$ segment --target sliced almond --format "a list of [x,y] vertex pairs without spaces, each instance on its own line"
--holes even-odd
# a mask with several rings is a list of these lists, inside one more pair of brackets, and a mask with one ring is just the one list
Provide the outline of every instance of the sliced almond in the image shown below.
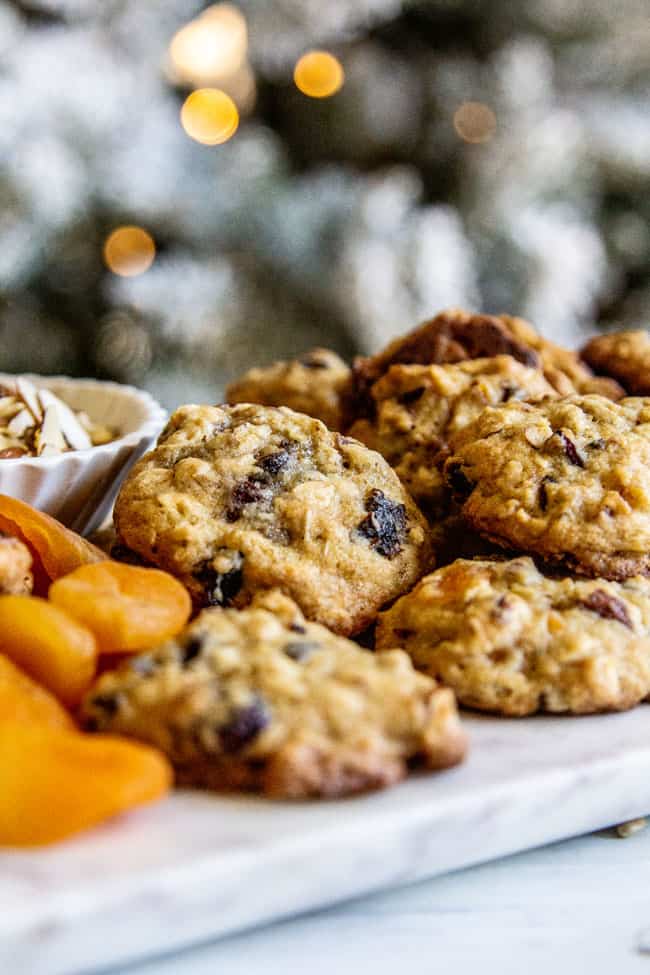
[[533,447],[538,448],[542,447],[545,442],[549,439],[549,435],[545,427],[541,426],[530,426],[525,429],[524,434],[525,438]]
[[47,390],[42,390],[39,395],[44,408],[55,410],[61,431],[70,448],[77,450],[89,449],[92,445],[92,441],[79,422],[72,410],[63,401]]
[[76,413],[76,417],[80,424],[90,437],[93,446],[99,445],[111,442],[115,439],[115,431],[106,425],[95,424],[85,412],[81,411]]
[[48,406],[44,413],[41,427],[35,433],[34,441],[37,455],[42,456],[65,451],[67,446],[65,439],[62,432],[57,410],[54,406]]
[[19,376],[15,381],[17,393],[28,408],[37,422],[43,421],[43,413],[36,388],[31,382]]
[[26,454],[38,456],[49,456],[73,450],[84,450],[96,445],[112,441],[116,434],[110,428],[94,424],[84,412],[77,413],[49,390],[35,387],[28,379],[18,377],[14,380],[5,381],[0,387],[0,457],[19,456]]
[[7,429],[10,434],[17,437],[21,437],[29,428],[34,426],[34,420],[31,412],[24,408],[13,416],[7,424]]
[[24,408],[22,400],[19,399],[11,395],[8,395],[0,398],[0,422],[5,421],[9,419]]

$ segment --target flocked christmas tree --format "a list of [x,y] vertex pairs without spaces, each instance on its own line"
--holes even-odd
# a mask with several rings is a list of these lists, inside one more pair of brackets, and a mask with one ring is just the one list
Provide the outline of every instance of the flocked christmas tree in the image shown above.
[[[94,373],[147,384],[171,403],[186,395],[217,399],[225,378],[255,362],[293,353],[321,341],[345,352],[371,349],[445,305],[524,313],[554,339],[576,344],[595,320],[642,324],[650,309],[650,114],[650,28],[646,1],[478,0],[238,0],[237,6],[176,0],[0,0],[0,368]],[[117,227],[143,227],[142,243],[107,253],[106,240]],[[312,48],[333,54],[302,80],[293,76],[298,59]],[[192,110],[189,93],[208,87],[227,94],[238,108],[238,120],[228,99]]]

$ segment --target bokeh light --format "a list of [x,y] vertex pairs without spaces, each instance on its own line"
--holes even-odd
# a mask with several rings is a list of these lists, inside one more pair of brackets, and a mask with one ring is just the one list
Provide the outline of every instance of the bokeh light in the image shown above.
[[174,82],[195,86],[207,86],[220,83],[241,69],[246,59],[248,42],[246,21],[242,13],[233,5],[221,2],[210,7],[178,31],[173,37],[169,47],[170,73]]
[[206,145],[216,145],[224,143],[236,132],[239,122],[239,113],[233,99],[222,90],[213,88],[203,88],[191,93],[184,102],[181,111],[181,122],[187,135],[199,143]]
[[137,226],[122,226],[117,228],[109,235],[104,244],[103,253],[106,265],[113,273],[125,277],[130,277],[142,274],[152,265],[156,253],[156,249],[154,241],[150,234],[142,228]]
[[495,133],[497,122],[496,117],[492,109],[484,103],[473,101],[468,101],[461,104],[454,114],[453,121],[454,127],[460,138],[469,143],[481,143],[489,141]]
[[144,374],[150,366],[153,358],[153,352],[149,333],[143,324],[135,318],[135,313],[125,309],[117,309],[110,312],[101,320],[98,331],[95,352],[95,361],[102,371],[130,380],[136,380]]
[[305,95],[315,98],[324,98],[332,96],[342,87],[345,77],[344,70],[339,60],[333,55],[327,52],[314,50],[306,53],[296,63],[294,71],[294,81],[299,90]]
[[222,81],[221,88],[234,100],[240,115],[251,113],[255,105],[257,92],[255,76],[249,64],[245,62],[238,70]]

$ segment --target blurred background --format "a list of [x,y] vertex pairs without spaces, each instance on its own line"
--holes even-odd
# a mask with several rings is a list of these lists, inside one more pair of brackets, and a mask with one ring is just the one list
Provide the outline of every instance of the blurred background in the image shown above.
[[170,406],[183,399],[218,400],[224,381],[253,364],[292,355],[320,342],[347,354],[371,350],[442,307],[452,305],[523,314],[553,339],[575,345],[598,323],[640,325],[650,317],[650,27],[648,0],[251,0],[211,4],[180,0],[0,0],[0,369],[97,375],[145,385]]

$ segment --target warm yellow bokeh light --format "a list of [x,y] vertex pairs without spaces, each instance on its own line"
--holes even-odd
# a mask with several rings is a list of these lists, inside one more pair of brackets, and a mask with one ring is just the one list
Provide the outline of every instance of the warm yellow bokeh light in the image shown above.
[[202,14],[187,24],[174,35],[169,48],[172,78],[177,82],[195,86],[202,86],[214,84],[235,73],[242,67],[246,58],[248,42],[246,21],[242,13],[232,4],[220,3],[207,8]]
[[471,143],[482,143],[490,140],[495,133],[497,122],[495,114],[489,106],[480,102],[469,101],[461,104],[454,114],[453,123],[457,134],[465,141]]
[[315,98],[323,98],[331,96],[337,92],[343,85],[345,76],[343,67],[337,58],[328,52],[314,50],[303,55],[295,65],[294,74],[294,80],[296,85],[303,94]]
[[217,145],[225,142],[236,132],[239,122],[238,110],[232,98],[223,91],[215,88],[204,88],[193,92],[186,99],[181,110],[181,122],[186,133],[195,140],[205,145]]
[[155,243],[150,234],[138,226],[122,226],[115,229],[106,239],[103,250],[104,259],[107,266],[113,273],[126,277],[136,276],[143,273],[150,267],[154,260],[156,251]]

